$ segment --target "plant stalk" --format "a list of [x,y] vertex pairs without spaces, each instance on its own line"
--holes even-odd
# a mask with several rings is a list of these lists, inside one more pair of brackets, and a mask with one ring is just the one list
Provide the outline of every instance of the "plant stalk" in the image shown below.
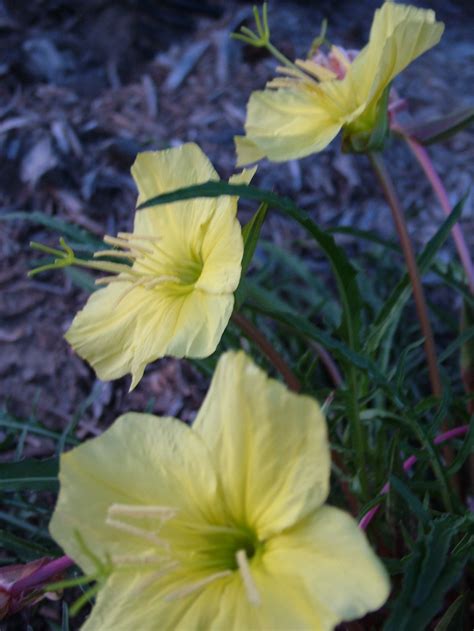
[[[434,166],[426,149],[414,138],[402,133],[405,140],[413,153],[431,185],[434,192],[446,216],[449,216],[452,210],[445,188]],[[464,269],[471,294],[474,294],[474,266],[466,243],[460,225],[456,224],[452,229],[452,233],[458,253],[459,257]]]
[[393,183],[380,154],[372,152],[369,157],[391,210],[395,225],[406,263],[409,276],[411,281],[416,308],[421,330],[424,338],[424,347],[427,360],[430,383],[433,395],[439,398],[442,393],[442,387],[432,329],[428,314],[427,306],[414,251],[409,235],[404,215],[399,202]]
[[259,347],[262,352],[269,360],[276,369],[282,376],[290,389],[296,392],[301,391],[301,384],[281,355],[277,352],[273,346],[255,325],[242,314],[235,311],[232,315],[233,322]]
[[[469,429],[468,424],[463,426],[459,426],[435,437],[433,441],[434,444],[440,444],[453,438],[463,436],[468,433]],[[359,526],[362,530],[366,530],[368,526],[380,509],[381,504],[378,504],[369,510],[359,522]],[[414,455],[412,455],[403,462],[403,471],[408,472],[416,463],[418,458]],[[382,488],[379,495],[383,496],[387,494],[390,488],[390,484],[387,482]]]
[[15,582],[12,587],[11,592],[12,595],[17,595],[31,589],[41,587],[53,577],[63,572],[74,565],[74,561],[68,556],[62,556],[45,565],[32,574]]

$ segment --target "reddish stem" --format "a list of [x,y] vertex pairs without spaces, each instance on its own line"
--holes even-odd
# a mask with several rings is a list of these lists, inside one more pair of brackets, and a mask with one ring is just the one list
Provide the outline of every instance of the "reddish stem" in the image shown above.
[[233,322],[238,325],[243,332],[254,342],[267,357],[274,367],[280,372],[289,388],[298,393],[301,389],[301,384],[281,355],[276,350],[274,347],[253,323],[240,313],[234,312],[232,315]]
[[[417,159],[432,187],[446,216],[449,216],[452,210],[447,193],[441,180],[437,173],[426,149],[414,138],[403,133],[403,129],[396,127],[397,131],[400,131],[411,150]],[[458,253],[459,257],[464,268],[470,290],[474,295],[474,268],[467,245],[464,238],[460,225],[456,224],[452,229],[452,233]]]
[[405,259],[408,273],[412,286],[417,314],[424,340],[424,347],[426,356],[431,387],[434,396],[438,398],[442,396],[442,385],[438,365],[433,333],[430,321],[424,292],[415,255],[402,209],[393,183],[380,154],[370,152],[369,157],[391,210],[400,243]]
[[[450,430],[439,435],[434,438],[433,443],[437,445],[453,438],[465,435],[469,429],[469,425],[464,425]],[[368,511],[359,522],[359,527],[364,530],[365,530],[378,512],[380,508],[380,503]],[[403,469],[406,473],[412,468],[417,461],[417,456],[412,455],[403,462]],[[389,482],[387,482],[381,490],[380,494],[383,495],[387,494],[390,488]]]
[[65,555],[56,559],[45,565],[32,574],[15,582],[11,588],[11,595],[16,596],[28,590],[43,586],[48,581],[53,577],[63,572],[70,567],[74,565],[74,561],[69,557]]

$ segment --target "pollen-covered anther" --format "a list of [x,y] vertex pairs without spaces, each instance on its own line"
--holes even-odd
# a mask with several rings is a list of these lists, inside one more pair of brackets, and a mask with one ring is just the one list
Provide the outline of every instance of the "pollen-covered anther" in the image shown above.
[[236,560],[244,585],[248,601],[254,605],[258,605],[261,603],[261,599],[251,573],[246,551],[243,549],[236,551]]

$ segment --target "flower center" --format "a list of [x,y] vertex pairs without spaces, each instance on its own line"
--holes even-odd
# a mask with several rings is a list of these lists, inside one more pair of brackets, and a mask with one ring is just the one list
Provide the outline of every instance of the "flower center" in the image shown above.
[[[213,582],[238,573],[243,583],[250,604],[259,605],[260,597],[252,575],[251,562],[262,550],[263,545],[250,530],[237,527],[202,524],[180,520],[177,509],[163,506],[112,504],[107,511],[106,524],[113,528],[143,541],[148,549],[151,543],[156,552],[140,555],[130,555],[124,554],[112,556],[112,562],[116,569],[147,568],[154,570],[144,579],[140,589],[172,573],[184,576],[184,581],[181,587],[165,594],[164,598],[169,601],[185,597]],[[199,577],[196,581],[188,581],[194,574]]]
[[203,267],[203,262],[200,257],[187,252],[180,258],[170,254],[161,243],[161,238],[156,236],[146,236],[129,233],[118,233],[117,237],[105,236],[104,242],[117,248],[95,252],[94,258],[107,257],[129,259],[132,265],[102,261],[98,262],[92,262],[92,266],[103,271],[109,271],[116,275],[105,277],[97,280],[95,284],[104,285],[114,282],[123,282],[132,283],[123,296],[135,287],[140,286],[146,289],[153,289],[165,284],[173,293],[183,293],[191,290],[201,274]]
[[345,49],[342,47],[336,46],[332,46],[328,54],[320,50],[312,57],[312,61],[317,65],[327,69],[339,80],[342,80],[345,76],[351,64],[359,53],[359,50],[349,49]]

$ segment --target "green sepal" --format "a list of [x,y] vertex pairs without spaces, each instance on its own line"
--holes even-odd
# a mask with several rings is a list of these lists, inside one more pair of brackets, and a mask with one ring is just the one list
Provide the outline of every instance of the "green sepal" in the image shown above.
[[373,151],[382,151],[389,136],[388,102],[391,85],[389,84],[384,91],[377,105],[373,125],[367,128],[359,129],[351,124],[343,128],[342,147],[343,151],[349,153],[367,153]]

